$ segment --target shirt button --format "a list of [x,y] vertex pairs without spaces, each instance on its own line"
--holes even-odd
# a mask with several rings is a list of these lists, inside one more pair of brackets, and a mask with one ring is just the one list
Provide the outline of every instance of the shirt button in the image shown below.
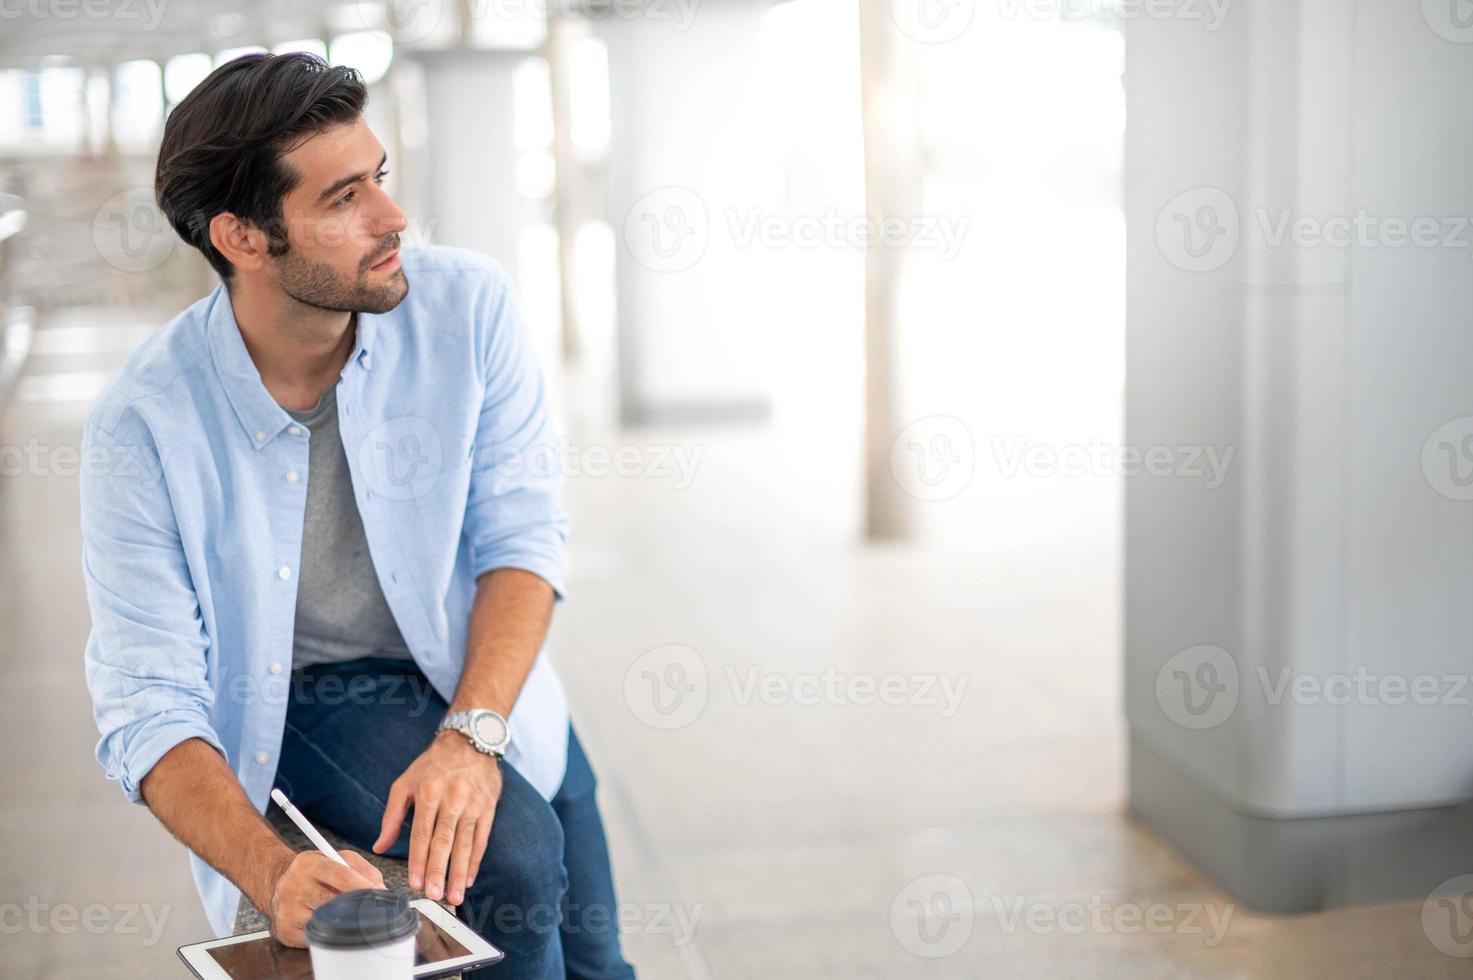
[[291,569],[283,564],[278,571],[278,577],[282,580],[288,580],[291,576]]
[[289,433],[294,436],[300,436],[302,433],[302,429],[295,425],[294,425],[289,428]]
[[265,765],[269,758],[266,752],[258,752],[255,757],[256,762],[261,765]]
[[286,479],[289,484],[296,484],[300,479],[298,471],[292,470],[287,473]]
[[256,438],[258,442],[264,442],[266,438],[266,433],[263,431],[258,431],[256,434]]
[[272,674],[279,674],[283,671],[283,666],[281,662],[277,661],[272,663],[269,669]]

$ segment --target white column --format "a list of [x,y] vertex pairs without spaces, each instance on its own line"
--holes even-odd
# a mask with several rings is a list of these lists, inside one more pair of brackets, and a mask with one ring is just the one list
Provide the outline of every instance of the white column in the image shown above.
[[555,224],[557,229],[561,323],[561,348],[564,362],[571,364],[579,359],[581,333],[576,298],[577,272],[575,262],[577,231],[583,217],[583,187],[584,179],[572,135],[571,82],[569,60],[575,25],[554,6],[548,10],[546,41],[544,51],[549,67],[554,136],[554,155],[556,171]]
[[[1128,244],[1127,445],[1138,451],[1177,446],[1232,455],[1220,481],[1143,473],[1126,481],[1125,680],[1132,749],[1132,805],[1248,902],[1301,910],[1351,897],[1369,901],[1423,896],[1473,850],[1471,831],[1440,852],[1418,844],[1418,810],[1465,801],[1473,768],[1473,716],[1456,696],[1420,704],[1396,685],[1469,674],[1468,636],[1473,635],[1473,416],[1469,214],[1473,214],[1473,118],[1466,100],[1425,97],[1473,86],[1473,34],[1442,5],[1376,0],[1247,0],[1230,6],[1218,31],[1199,20],[1136,18],[1128,23],[1126,195]],[[1385,815],[1379,824],[1337,819],[1372,811]]]
[[[918,84],[914,70],[898,38],[887,0],[860,0],[861,77],[867,217],[874,224],[892,215],[904,216],[920,213],[918,198],[922,175],[918,136],[912,129],[917,114]],[[914,509],[891,468],[891,447],[900,430],[901,358],[897,292],[906,250],[871,241],[866,256],[865,349],[865,531],[869,538],[888,539],[907,537],[913,530]]]
[[749,95],[748,82],[757,67],[759,33],[766,4],[755,0],[733,0],[685,9],[679,4],[654,4],[641,16],[611,16],[595,22],[609,52],[612,130],[608,176],[608,217],[616,234],[621,413],[625,420],[761,418],[770,412],[769,363],[782,354],[768,326],[771,298],[764,289],[765,271],[777,256],[733,231],[734,218],[780,204],[762,119]]
[[422,66],[427,153],[418,155],[417,199],[424,202],[424,213],[406,216],[428,232],[436,243],[474,249],[498,259],[516,281],[518,240],[523,226],[523,205],[517,191],[515,168],[517,159],[513,130],[513,72],[525,54],[463,49],[400,52]]

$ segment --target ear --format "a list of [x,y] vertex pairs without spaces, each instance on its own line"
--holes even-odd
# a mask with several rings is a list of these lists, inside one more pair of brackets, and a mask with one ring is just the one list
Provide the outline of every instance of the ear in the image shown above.
[[214,248],[238,269],[249,271],[257,271],[263,267],[268,257],[266,237],[263,231],[242,221],[230,212],[221,212],[212,218],[209,225],[210,240]]

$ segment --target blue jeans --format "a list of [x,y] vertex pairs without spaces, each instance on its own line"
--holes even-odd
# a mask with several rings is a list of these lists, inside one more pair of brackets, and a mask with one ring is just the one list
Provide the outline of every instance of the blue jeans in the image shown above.
[[[570,731],[567,775],[550,805],[512,766],[502,761],[503,787],[482,865],[459,910],[460,918],[507,955],[494,969],[496,978],[539,980],[558,978],[634,978],[634,970],[623,960],[618,933],[618,915],[606,841],[595,797],[595,778],[578,740]],[[313,822],[329,828],[366,853],[378,836],[390,786],[429,745],[448,706],[412,661],[372,657],[341,663],[303,667],[293,672],[284,741],[275,782]],[[407,858],[412,814],[388,854]]]

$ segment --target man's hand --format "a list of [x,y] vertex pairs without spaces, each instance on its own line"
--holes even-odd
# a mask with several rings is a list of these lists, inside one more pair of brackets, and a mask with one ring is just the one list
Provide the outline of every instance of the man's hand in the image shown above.
[[[473,885],[486,849],[502,787],[499,760],[476,750],[464,734],[444,730],[392,785],[375,851],[381,854],[397,840],[410,804],[414,807],[408,867],[411,888],[422,889],[428,897],[458,905],[464,901],[465,889]],[[498,568],[480,575],[471,614],[466,656],[450,711],[486,706],[508,719],[545,638],[555,598],[553,587],[538,575],[516,568]]]
[[[477,751],[464,736],[451,730],[439,733],[429,747],[392,785],[378,840],[372,850],[380,854],[397,840],[410,803],[414,808],[408,865],[410,887],[423,890],[430,899],[447,899],[453,906],[463,902],[465,889],[473,883],[485,852],[503,782],[497,759]],[[447,867],[450,879],[446,888]]]
[[339,894],[361,888],[385,888],[381,873],[356,852],[344,850],[338,852],[349,865],[346,869],[317,850],[296,852],[277,877],[268,912],[272,933],[278,941],[287,946],[306,947],[304,929],[313,911],[320,905]]

